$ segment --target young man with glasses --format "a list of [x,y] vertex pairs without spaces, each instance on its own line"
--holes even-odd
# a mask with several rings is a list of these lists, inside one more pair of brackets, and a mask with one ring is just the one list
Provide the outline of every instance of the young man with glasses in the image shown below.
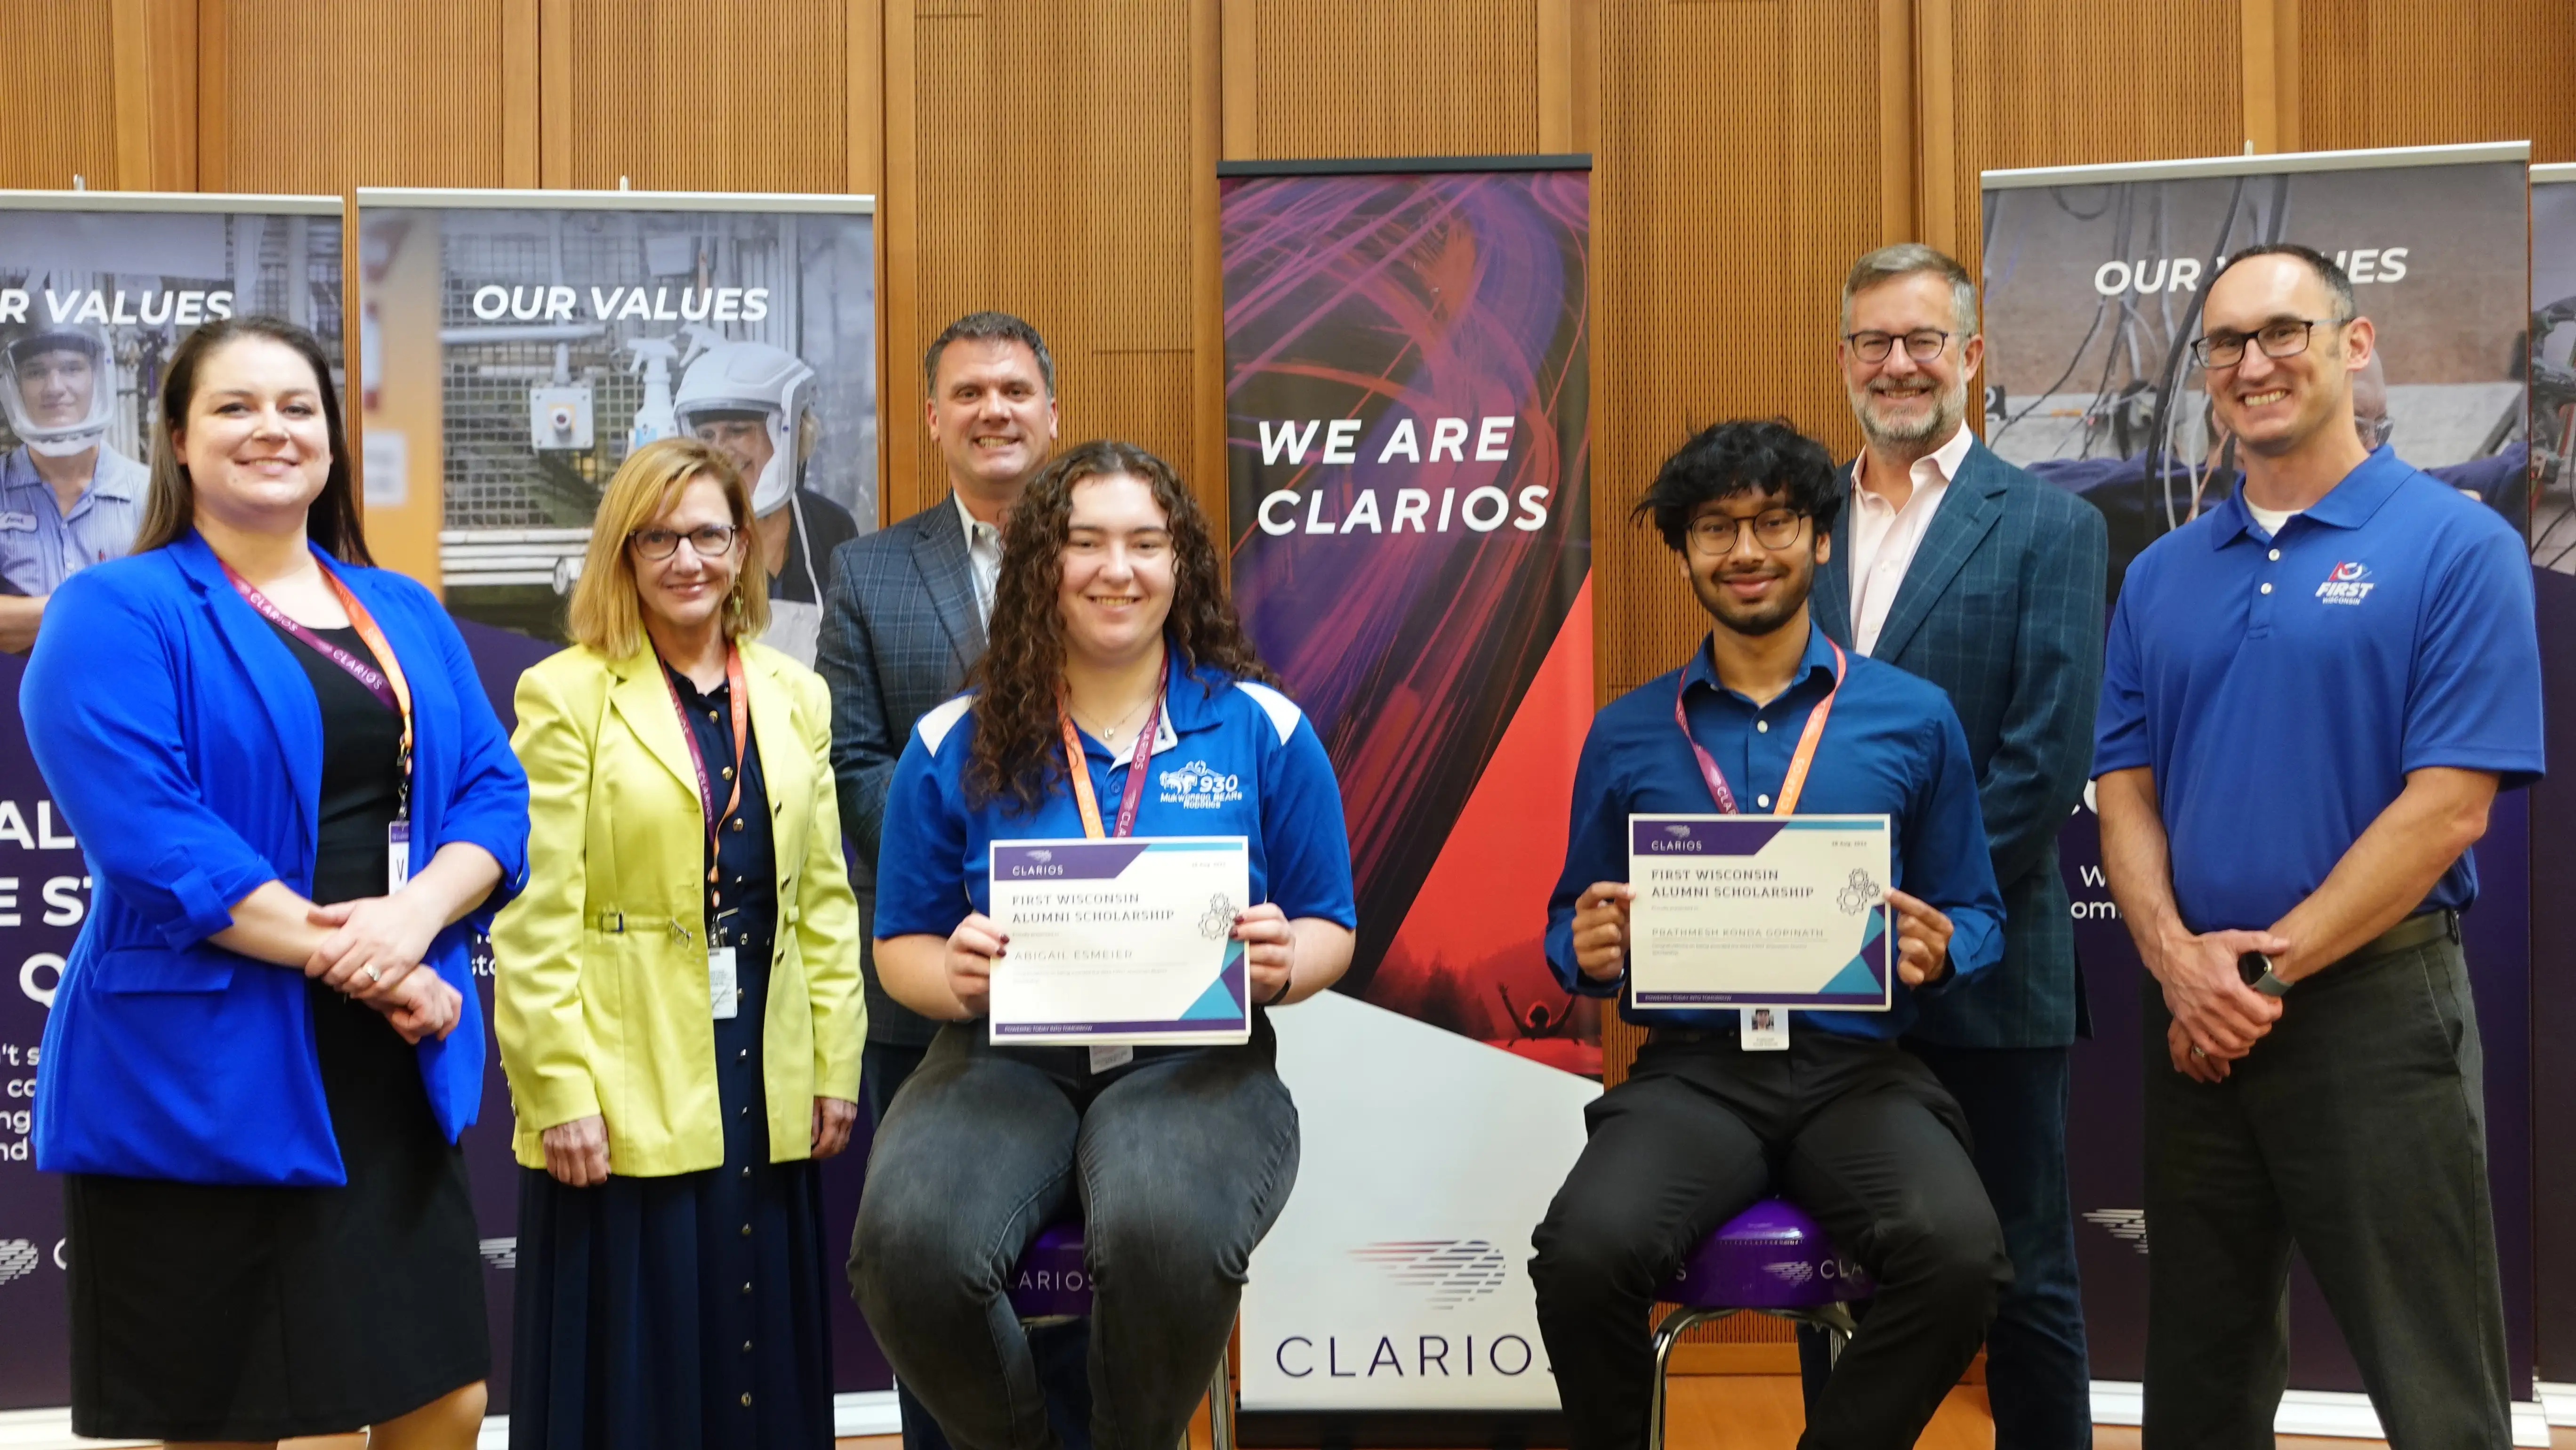
[[1630,814],[1884,814],[1892,819],[1891,917],[1899,948],[1887,1011],[1789,1010],[1765,1033],[1749,1009],[1661,1010],[1628,1078],[1588,1109],[1589,1144],[1533,1236],[1538,1315],[1576,1450],[1632,1450],[1643,1438],[1653,1375],[1648,1312],[1656,1291],[1700,1240],[1767,1193],[1785,1194],[1815,1216],[1879,1286],[1867,1328],[1841,1358],[1800,1442],[1811,1449],[1910,1446],[1975,1354],[2008,1271],[2001,1232],[1970,1161],[1960,1109],[1920,1060],[1895,1045],[1923,1002],[1966,985],[2002,956],[2001,917],[1965,737],[1942,692],[1896,668],[1843,650],[1812,624],[1807,601],[1842,499],[1829,455],[1782,422],[1728,422],[1701,432],[1664,463],[1635,514],[1651,517],[1714,628],[1688,662],[1614,701],[1593,721],[1578,765],[1566,862],[1550,902],[1546,956],[1566,989],[1605,998],[1622,995],[1628,970]]
[[[1843,474],[1853,505],[1835,531],[1832,559],[1819,571],[1816,618],[1828,637],[1942,687],[1964,727],[1994,872],[2004,902],[2003,957],[1997,968],[1926,1004],[1905,1039],[1958,1101],[1972,1130],[1977,1170],[2001,1222],[2014,1271],[1989,1335],[1987,1373],[1998,1450],[2080,1450],[2091,1443],[2090,1381],[2065,1145],[2074,1039],[2089,1030],[2056,838],[2080,800],[2090,768],[2094,706],[2100,679],[2108,538],[2100,511],[1995,456],[1966,425],[1969,391],[1983,359],[1974,286],[1961,264],[1928,246],[1899,243],[1859,257],[1844,282],[1838,361],[1866,447]],[[1811,1384],[1826,1362],[1820,1334],[1801,1332]]]
[[2340,268],[2309,248],[2276,243],[2239,252],[2209,283],[2195,356],[2246,474],[2237,493],[2148,549],[2130,569],[2111,627],[2096,750],[2105,875],[2144,962],[2146,1215],[2153,1234],[2143,1443],[2180,1450],[2267,1446],[2288,1370],[2284,1286],[2294,1245],[2324,1288],[2392,1447],[2508,1444],[2508,1367],[2485,1154],[2479,1034],[2457,919],[2478,893],[2472,854],[2497,791],[2529,785],[2544,765],[2531,573],[2521,538],[2499,515],[2357,436],[2352,391],[2377,342]]

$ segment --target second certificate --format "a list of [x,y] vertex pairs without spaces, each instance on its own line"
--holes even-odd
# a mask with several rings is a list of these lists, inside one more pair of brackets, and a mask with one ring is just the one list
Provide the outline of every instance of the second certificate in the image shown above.
[[989,1003],[989,1039],[996,1044],[1225,1044],[1246,1042],[1250,1034],[1249,991],[1243,945],[1231,937],[1235,914],[1250,902],[1245,837],[997,840],[990,851],[990,915],[1010,941],[1006,955],[994,966]]
[[1884,1011],[1890,1004],[1889,916],[1884,894],[1891,867],[1889,818],[1882,815],[1753,815],[1651,816],[1630,816],[1631,984],[1634,1004],[1640,1009],[1757,1006]]

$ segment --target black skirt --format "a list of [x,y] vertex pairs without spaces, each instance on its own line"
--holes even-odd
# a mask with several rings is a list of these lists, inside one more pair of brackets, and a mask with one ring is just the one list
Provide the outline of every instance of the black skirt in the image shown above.
[[[375,1010],[308,983],[318,1067],[347,1178],[342,1188],[271,1188],[68,1174],[65,1185],[74,1432],[84,1436],[166,1440],[266,1440],[353,1430],[400,1416],[488,1376],[490,1352],[476,1230],[461,1151],[446,1141],[431,1111],[415,1051]],[[398,773],[399,718],[336,666],[296,643],[322,711],[325,749],[314,900],[329,902],[382,894]],[[367,653],[354,630],[321,631],[344,649]]]

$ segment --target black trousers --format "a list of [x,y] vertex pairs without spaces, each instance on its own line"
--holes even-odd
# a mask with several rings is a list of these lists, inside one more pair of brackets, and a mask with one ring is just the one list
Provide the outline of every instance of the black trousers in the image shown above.
[[2220,1085],[2197,1084],[2173,1069],[2165,1038],[2169,1016],[2155,981],[2144,978],[2146,1190],[2150,1292],[2143,1442],[2151,1450],[2267,1450],[2288,1371],[2286,1277],[2294,1243],[2323,1290],[2394,1450],[2509,1445],[2509,1393],[2499,1275],[2488,1186],[2479,1041],[2465,962],[2456,943],[2443,941],[2369,961],[2334,965],[2294,986],[2273,1029]]
[[1799,1444],[1806,1450],[1893,1450],[1912,1445],[1976,1353],[2010,1274],[2002,1234],[1971,1161],[1959,1107],[1921,1062],[1891,1043],[1799,1030],[1788,1051],[1742,1052],[1734,1032],[1661,1033],[1642,1050],[1629,1078],[1587,1108],[1588,1145],[1533,1237],[1537,1311],[1575,1450],[1634,1450],[1642,1444],[1651,1388],[1650,1303],[1686,1254],[1721,1224],[1769,1192],[1786,1195],[1814,1216],[1880,1285],[1865,1325],[1842,1358]]

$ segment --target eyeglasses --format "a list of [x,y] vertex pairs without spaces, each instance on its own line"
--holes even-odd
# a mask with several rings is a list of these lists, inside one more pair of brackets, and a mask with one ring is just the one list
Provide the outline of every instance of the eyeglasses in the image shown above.
[[2196,363],[2204,369],[2215,370],[2235,367],[2242,361],[2249,341],[2258,346],[2266,357],[2280,359],[2302,354],[2310,345],[2313,329],[2319,326],[2338,327],[2353,319],[2344,317],[2325,319],[2282,318],[2268,323],[2251,334],[2225,331],[2209,333],[2193,341],[2189,349]]
[[[1882,332],[1864,331],[1845,335],[1843,340],[1861,361],[1874,364],[1885,362],[1898,339],[1897,335]],[[1916,363],[1929,363],[1941,356],[1952,333],[1923,328],[1902,335],[1906,353]]]
[[1756,541],[1762,548],[1775,550],[1789,547],[1798,541],[1806,514],[1788,509],[1767,510],[1748,520],[1720,514],[1704,515],[1692,521],[1688,531],[1689,542],[1695,551],[1709,555],[1723,555],[1734,551],[1745,527],[1749,525]]
[[684,533],[667,529],[651,528],[636,531],[629,536],[629,541],[643,559],[658,561],[671,558],[684,539],[701,559],[719,557],[731,551],[739,531],[732,525],[707,525]]

